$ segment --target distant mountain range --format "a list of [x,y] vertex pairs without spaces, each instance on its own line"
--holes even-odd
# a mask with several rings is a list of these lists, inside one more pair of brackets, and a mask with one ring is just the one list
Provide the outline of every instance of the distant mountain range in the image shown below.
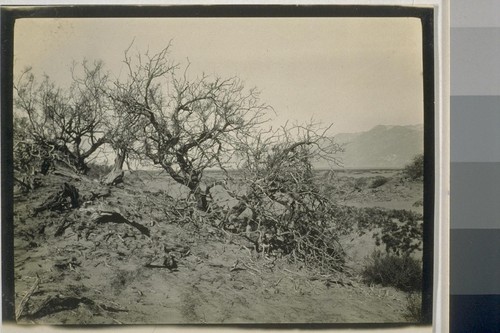
[[[344,146],[345,152],[338,155],[342,160],[344,168],[402,168],[412,160],[417,155],[423,153],[423,125],[411,125],[405,126],[393,125],[379,125],[366,132],[352,133],[341,133],[334,136],[334,141]],[[316,168],[326,168],[329,166],[324,162],[318,162],[314,164]]]

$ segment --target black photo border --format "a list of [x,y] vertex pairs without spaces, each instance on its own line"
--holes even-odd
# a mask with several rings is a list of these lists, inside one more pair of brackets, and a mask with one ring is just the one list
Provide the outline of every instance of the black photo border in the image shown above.
[[2,239],[2,317],[4,323],[11,323],[15,321],[14,265],[13,244],[14,240],[13,225],[13,132],[12,128],[13,92],[13,69],[14,25],[16,20],[24,18],[167,18],[171,17],[200,18],[242,18],[249,17],[292,18],[305,17],[309,18],[348,17],[373,18],[410,17],[420,19],[422,27],[424,114],[424,226],[423,249],[423,283],[422,306],[423,320],[419,323],[371,323],[291,324],[203,325],[212,327],[263,328],[285,329],[300,328],[316,329],[339,328],[393,328],[411,325],[431,325],[433,316],[433,273],[434,260],[433,255],[434,239],[435,169],[435,116],[436,112],[435,97],[435,79],[434,60],[435,50],[434,19],[435,15],[433,7],[416,7],[387,5],[176,5],[154,6],[118,5],[73,5],[69,6],[4,6],[0,8],[1,30],[1,153]]

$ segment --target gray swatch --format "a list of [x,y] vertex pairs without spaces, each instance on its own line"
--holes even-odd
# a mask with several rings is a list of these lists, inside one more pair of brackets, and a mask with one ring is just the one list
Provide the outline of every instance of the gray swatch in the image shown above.
[[464,95],[500,95],[500,52],[500,28],[451,28],[451,96]]
[[477,0],[473,1],[467,0],[453,0],[450,5],[451,25],[453,27],[500,27],[500,1],[496,0]]
[[460,294],[467,295],[500,294],[500,267],[499,263],[500,253],[500,229],[488,230],[466,229],[456,230],[451,230],[450,238],[451,250],[451,260],[450,264],[451,276],[450,293],[454,295]]
[[500,163],[451,163],[451,179],[450,183],[451,189],[451,216],[450,223],[452,229],[472,228],[477,229],[491,229],[500,228]]
[[500,96],[451,96],[451,162],[500,162]]

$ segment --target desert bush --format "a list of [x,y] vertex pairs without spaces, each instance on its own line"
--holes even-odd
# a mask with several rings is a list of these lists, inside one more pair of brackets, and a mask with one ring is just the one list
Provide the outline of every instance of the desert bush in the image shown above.
[[365,283],[370,284],[378,284],[384,286],[391,286],[406,292],[420,291],[422,287],[422,262],[406,255],[402,256],[387,253],[383,254],[380,250],[375,250],[369,258],[367,264],[362,273]]
[[13,123],[13,139],[14,143],[13,148],[13,158],[14,180],[25,192],[32,190],[40,186],[41,182],[40,176],[48,173],[53,166],[52,159],[53,152],[48,149],[47,147],[32,139],[29,134],[28,123],[27,117],[14,116]]
[[51,164],[46,162],[45,155],[47,155],[45,150],[33,143],[29,142],[14,142],[13,155],[14,179],[17,185],[20,185],[23,191],[27,192],[40,186],[40,180],[39,175],[42,174],[47,173]]
[[357,210],[350,214],[357,215],[358,231],[361,235],[367,232],[376,229],[380,229],[373,235],[377,245],[384,244],[387,253],[404,256],[408,256],[417,250],[421,250],[423,237],[423,215],[407,210],[387,210],[379,208],[362,208]]
[[403,171],[403,176],[411,180],[422,180],[424,175],[424,156],[425,155],[422,154],[415,156],[411,163],[410,163],[404,167]]
[[354,182],[354,188],[357,189],[362,189],[368,186],[368,178],[366,177],[358,177]]
[[371,181],[369,186],[372,190],[373,189],[377,188],[387,183],[389,180],[388,178],[381,176],[377,176],[376,178]]

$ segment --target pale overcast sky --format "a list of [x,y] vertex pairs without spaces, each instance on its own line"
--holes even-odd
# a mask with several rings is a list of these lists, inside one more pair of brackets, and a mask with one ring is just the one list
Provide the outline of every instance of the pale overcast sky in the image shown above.
[[423,91],[421,23],[415,18],[216,18],[202,18],[128,19],[20,19],[15,26],[14,74],[18,75],[25,66],[32,66],[36,74],[45,73],[63,86],[70,81],[70,67],[73,61],[101,59],[113,73],[118,74],[122,68],[123,52],[135,38],[134,47],[140,50],[158,51],[172,41],[171,55],[177,62],[184,62],[189,57],[191,74],[214,73],[224,77],[237,76],[243,79],[247,87],[256,87],[262,91],[262,100],[273,106],[278,115],[274,124],[281,124],[288,120],[303,122],[312,118],[325,124],[334,123],[332,133],[365,131],[376,125],[410,125],[423,123]]

